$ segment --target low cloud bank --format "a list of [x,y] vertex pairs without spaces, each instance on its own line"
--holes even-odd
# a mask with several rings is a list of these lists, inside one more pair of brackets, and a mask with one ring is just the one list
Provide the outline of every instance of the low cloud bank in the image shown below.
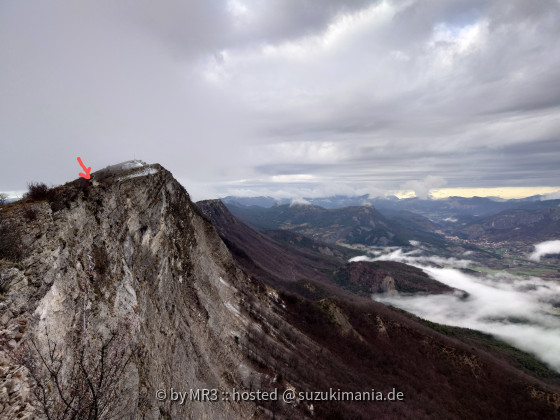
[[560,190],[556,191],[548,194],[546,194],[541,197],[541,201],[547,200],[551,200],[560,199]]
[[549,241],[545,241],[535,245],[535,251],[529,255],[530,260],[539,261],[542,256],[553,254],[560,254],[560,240],[553,240]]
[[[360,256],[350,259],[350,262],[365,261],[377,261],[381,260],[386,261],[394,261],[401,262],[416,266],[431,265],[451,266],[461,268],[466,268],[472,265],[472,261],[463,259],[441,257],[433,255],[423,255],[421,249],[415,249],[411,251],[405,252],[400,248],[392,250],[388,253],[382,254],[383,251],[372,251],[372,254],[379,255],[373,258],[366,256]],[[410,241],[412,246],[418,246],[419,242],[415,241]]]
[[291,200],[289,207],[302,206],[307,206],[311,205],[311,202],[302,198],[296,198]]
[[440,268],[426,265],[425,261],[448,261],[457,266],[456,261],[467,261],[434,257],[416,256],[398,250],[375,258],[359,257],[352,260],[383,260],[398,261],[419,267],[433,278],[451,287],[459,289],[468,293],[467,297],[457,294],[451,294],[424,296],[395,296],[373,295],[375,300],[396,306],[433,322],[478,330],[491,334],[523,350],[533,354],[560,373],[560,317],[553,304],[560,302],[560,283],[553,281],[546,281],[537,277],[523,278],[517,277],[504,272],[491,275],[472,276],[454,268]]

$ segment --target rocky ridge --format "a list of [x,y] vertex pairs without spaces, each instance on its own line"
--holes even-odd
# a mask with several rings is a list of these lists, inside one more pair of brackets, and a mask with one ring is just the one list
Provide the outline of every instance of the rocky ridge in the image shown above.
[[160,166],[131,162],[93,173],[91,186],[79,180],[58,188],[65,197],[70,197],[63,209],[53,212],[47,202],[29,203],[37,215],[34,220],[19,222],[28,256],[18,266],[4,262],[0,267],[1,278],[7,289],[2,299],[2,348],[0,354],[3,377],[0,412],[3,418],[35,418],[39,405],[31,392],[34,387],[24,366],[14,362],[14,355],[34,338],[42,351],[47,352],[46,330],[52,343],[66,343],[61,359],[72,360],[71,342],[73,329],[81,328],[82,318],[87,317],[88,329],[94,336],[104,336],[123,319],[136,324],[134,333],[138,351],[121,378],[126,387],[119,390],[127,396],[121,400],[119,409],[131,418],[249,418],[257,412],[254,404],[219,401],[213,403],[187,401],[183,404],[156,400],[156,390],[211,389],[243,389],[253,371],[239,341],[249,326],[260,327],[242,307],[247,292],[266,307],[268,296],[262,287],[252,282],[235,266],[227,249],[213,228],[190,201],[187,192]]

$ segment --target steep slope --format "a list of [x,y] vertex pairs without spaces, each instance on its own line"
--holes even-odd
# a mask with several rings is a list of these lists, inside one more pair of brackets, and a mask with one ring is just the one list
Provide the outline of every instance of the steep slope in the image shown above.
[[[547,380],[532,377],[507,356],[478,343],[444,335],[407,315],[366,299],[345,300],[335,296],[312,300],[276,291],[247,276],[237,265],[216,231],[168,171],[159,166],[129,162],[94,174],[92,181],[79,180],[54,189],[46,201],[23,200],[2,210],[3,222],[17,233],[12,239],[23,252],[0,262],[0,418],[40,418],[41,395],[82,395],[86,401],[92,389],[106,411],[82,413],[75,418],[226,418],[415,418],[555,418],[560,400],[553,373]],[[232,401],[234,387],[238,391],[313,391],[322,391],[317,400],[276,401]],[[403,401],[341,401],[338,392],[371,392],[372,388],[387,397],[392,389],[402,393]],[[211,401],[194,401],[189,390],[206,390]],[[64,402],[45,401],[54,409],[65,409]],[[335,389],[335,397],[327,397],[330,388]],[[187,392],[185,399],[172,392]],[[65,404],[78,404],[76,397]],[[45,357],[43,364],[36,353]]]
[[293,290],[299,288],[294,284],[288,284],[304,280],[317,282],[327,288],[333,285],[331,273],[344,263],[344,257],[349,254],[358,255],[349,250],[348,253],[326,244],[321,248],[324,254],[309,252],[299,249],[283,246],[263,233],[255,231],[232,215],[223,203],[219,199],[197,202],[197,205],[213,224],[233,255],[237,263],[248,273],[262,281],[277,287]]

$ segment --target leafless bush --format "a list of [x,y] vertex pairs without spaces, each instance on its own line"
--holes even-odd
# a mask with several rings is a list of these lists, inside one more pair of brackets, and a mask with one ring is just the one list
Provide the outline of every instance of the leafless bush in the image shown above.
[[126,369],[137,350],[136,334],[139,327],[137,315],[132,314],[122,319],[107,335],[96,331],[91,325],[89,306],[89,284],[93,277],[94,266],[92,257],[88,255],[88,262],[85,269],[87,277],[82,279],[81,285],[83,304],[77,303],[74,316],[76,324],[63,343],[54,340],[46,327],[41,341],[37,338],[29,340],[22,359],[35,383],[34,394],[45,416],[49,419],[104,419],[121,417],[119,411],[121,400],[119,393]]
[[72,337],[71,357],[66,353],[64,347],[54,341],[45,329],[46,347],[42,347],[37,341],[31,339],[27,347],[24,362],[35,382],[34,394],[41,407],[44,414],[48,419],[95,419],[116,418],[120,399],[118,393],[120,383],[123,378],[124,372],[135,352],[134,340],[131,329],[122,322],[109,336],[102,339],[95,339],[82,331],[76,331]]
[[0,206],[4,206],[2,205],[6,204],[8,198],[8,194],[4,193],[0,193]]
[[49,188],[46,184],[42,183],[28,183],[28,191],[25,196],[30,198],[34,201],[46,200],[49,192]]
[[78,330],[72,335],[72,345],[71,358],[66,355],[65,349],[53,340],[45,329],[46,347],[42,347],[38,342],[32,339],[27,346],[24,363],[35,382],[34,394],[41,407],[44,414],[48,419],[103,419],[116,417],[120,400],[118,394],[119,386],[125,370],[134,354],[135,350],[133,332],[128,324],[123,322],[104,339],[95,339],[86,332]]
[[70,207],[70,203],[78,197],[80,193],[87,195],[87,188],[89,184],[85,179],[86,185],[78,181],[68,185],[49,188],[45,183],[28,183],[28,191],[24,197],[29,198],[33,201],[47,200],[53,212],[56,212]]

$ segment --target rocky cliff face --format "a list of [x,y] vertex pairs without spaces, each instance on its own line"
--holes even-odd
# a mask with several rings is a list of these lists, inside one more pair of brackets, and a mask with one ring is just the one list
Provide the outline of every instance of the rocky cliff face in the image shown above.
[[[59,344],[61,358],[66,361],[63,371],[73,362],[72,342],[77,329],[104,342],[115,329],[130,331],[133,338],[123,344],[139,348],[122,374],[124,387],[119,409],[131,418],[248,418],[255,413],[255,404],[218,401],[214,403],[186,401],[182,404],[156,400],[156,390],[220,389],[243,388],[250,374],[239,340],[250,325],[257,325],[241,307],[247,293],[258,299],[267,297],[234,265],[229,253],[213,228],[190,201],[186,192],[167,171],[158,165],[138,165],[130,163],[93,174],[93,184],[85,185],[80,181],[57,188],[63,209],[54,212],[47,202],[27,204],[35,213],[35,220],[20,219],[20,227],[28,256],[18,265],[4,261],[0,268],[6,291],[1,300],[3,333],[2,360],[4,379],[0,417],[16,417],[16,412],[31,414],[39,405],[33,395],[33,382],[25,368],[14,361],[32,338],[44,355],[48,353],[47,333],[50,342]],[[130,325],[124,327],[119,324],[123,319]],[[23,210],[14,209],[12,216]]]

